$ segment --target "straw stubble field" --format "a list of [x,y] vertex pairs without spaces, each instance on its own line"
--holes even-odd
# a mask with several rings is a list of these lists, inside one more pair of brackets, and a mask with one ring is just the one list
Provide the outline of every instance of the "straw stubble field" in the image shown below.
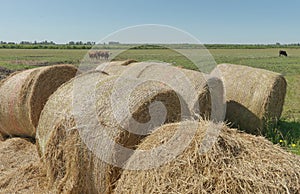
[[[209,50],[217,64],[226,63],[238,64],[275,71],[284,75],[288,84],[286,97],[281,120],[276,128],[270,128],[269,130],[268,137],[273,143],[280,144],[295,153],[300,154],[300,69],[300,49],[286,49],[290,57],[278,57],[278,49],[212,49]],[[69,63],[78,65],[88,51],[89,50],[65,50],[31,49],[0,49],[0,56],[1,76],[7,74],[9,70],[19,70],[60,63]],[[139,61],[154,60],[167,62],[190,69],[197,69],[192,63],[178,53],[167,49],[133,49],[125,52],[118,56],[117,59],[121,60],[130,58]],[[111,52],[115,52],[117,50],[111,50]]]

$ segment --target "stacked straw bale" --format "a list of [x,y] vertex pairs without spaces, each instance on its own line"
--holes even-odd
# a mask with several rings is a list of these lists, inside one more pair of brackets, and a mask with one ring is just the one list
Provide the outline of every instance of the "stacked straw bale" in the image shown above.
[[227,104],[226,119],[235,126],[247,132],[260,135],[265,133],[266,127],[271,125],[275,125],[282,113],[287,84],[285,78],[280,74],[265,70],[250,67],[227,64],[222,64],[217,66],[217,69],[221,72],[226,91],[226,98]]
[[[121,169],[126,162],[141,139],[150,133],[156,127],[160,126],[164,123],[173,122],[181,120],[184,103],[180,99],[180,97],[170,88],[163,84],[151,81],[141,83],[137,85],[131,93],[128,104],[129,115],[125,114],[123,120],[118,118],[118,114],[123,114],[122,112],[116,113],[114,111],[122,110],[123,102],[127,97],[121,93],[114,102],[113,94],[117,91],[128,90],[125,86],[128,83],[136,82],[136,79],[122,78],[115,76],[110,76],[102,72],[94,71],[79,76],[61,86],[49,99],[42,112],[37,130],[37,141],[39,152],[46,169],[49,180],[49,189],[54,192],[59,193],[109,193],[112,189],[112,185],[120,175]],[[161,116],[161,110],[151,107],[156,101],[160,101],[165,107],[165,119],[158,123],[151,123],[153,117],[159,120]],[[119,145],[128,149],[125,153],[120,149]],[[117,82],[121,84],[116,88]]]
[[[123,77],[133,77],[147,80],[149,79],[158,80],[165,83],[173,83],[173,85],[182,85],[187,84],[185,85],[191,88],[189,93],[195,96],[191,102],[187,102],[193,111],[195,115],[199,115],[203,118],[215,120],[220,121],[224,119],[225,103],[224,98],[224,88],[223,84],[221,80],[215,77],[209,77],[201,72],[178,68],[171,65],[167,63],[149,62],[140,62],[138,63],[132,60],[125,61],[118,61],[110,62],[103,64],[99,65],[95,70],[101,70],[113,75],[119,75]],[[176,91],[183,96],[187,94],[182,94],[182,91]],[[212,108],[215,110],[212,113]],[[194,90],[195,94],[192,94]]]
[[[150,161],[148,157],[142,157],[135,152],[126,164],[125,169],[132,169],[130,170],[124,170],[120,178],[117,182],[114,193],[300,193],[300,157],[287,152],[263,138],[244,133],[234,129],[230,129],[221,124],[215,124],[205,121],[199,123],[189,122],[174,123],[165,125],[157,129],[150,135],[142,140],[136,151],[147,151],[162,147],[162,151],[153,151],[151,158],[157,157],[162,159],[171,154],[164,152],[163,147],[177,132],[181,125],[184,129],[178,139],[178,144],[174,144],[174,150],[181,144],[180,140],[186,140],[188,136],[193,135],[191,142],[179,155],[172,160],[158,167],[154,167],[157,160]],[[142,170],[148,167],[151,161],[153,164],[153,168]],[[196,125],[197,129],[194,134],[191,132]]]
[[48,98],[60,85],[74,77],[76,75],[77,69],[71,65],[56,65],[54,66],[42,67],[15,73],[0,82],[0,132],[5,136],[17,136],[34,137],[40,114]]
[[127,69],[128,69],[127,65],[132,65],[136,64],[137,61],[130,59],[129,60],[121,61],[114,61],[103,63],[96,68],[96,70],[101,71],[103,71],[113,75],[121,75]]

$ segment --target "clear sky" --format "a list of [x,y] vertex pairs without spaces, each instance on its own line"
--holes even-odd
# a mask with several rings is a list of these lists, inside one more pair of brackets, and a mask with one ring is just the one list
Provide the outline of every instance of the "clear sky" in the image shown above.
[[117,30],[130,26],[142,24],[161,24],[173,26],[188,32],[204,43],[296,43],[300,42],[300,0],[201,0],[68,0],[0,0],[0,40],[7,41],[14,41],[18,42],[24,40],[33,41],[52,40],[58,43],[64,43],[72,40],[77,41],[93,41],[97,42],[109,34]]

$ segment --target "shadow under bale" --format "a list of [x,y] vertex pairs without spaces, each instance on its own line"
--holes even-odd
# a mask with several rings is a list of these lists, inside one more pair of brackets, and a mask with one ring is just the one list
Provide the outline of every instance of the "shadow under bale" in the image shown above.
[[262,131],[258,128],[249,129],[247,128],[242,128],[245,127],[243,124],[243,127],[239,126],[239,123],[243,123],[246,120],[254,126],[260,126],[262,125],[261,120],[258,116],[251,112],[248,108],[237,102],[233,101],[228,101],[227,104],[226,119],[229,121],[233,121],[235,122],[230,124],[238,128],[241,128],[246,132],[249,133],[260,134],[261,132]]

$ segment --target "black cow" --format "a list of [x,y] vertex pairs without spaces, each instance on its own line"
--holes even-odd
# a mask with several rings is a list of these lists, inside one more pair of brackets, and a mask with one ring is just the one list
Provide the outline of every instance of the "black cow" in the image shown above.
[[288,55],[286,51],[282,50],[279,51],[279,56],[286,56],[287,58]]

